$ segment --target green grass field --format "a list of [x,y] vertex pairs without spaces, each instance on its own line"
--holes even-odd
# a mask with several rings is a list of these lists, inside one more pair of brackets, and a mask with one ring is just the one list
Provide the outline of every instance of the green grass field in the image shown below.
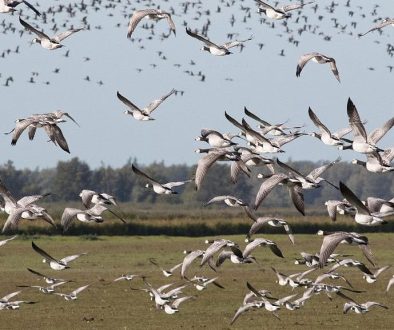
[[[71,292],[74,288],[91,283],[90,287],[79,295],[78,300],[69,302],[58,296],[42,294],[35,289],[27,288],[16,298],[38,302],[32,305],[22,305],[19,310],[1,310],[1,329],[227,329],[319,329],[327,329],[339,326],[344,329],[390,329],[394,326],[393,301],[394,289],[386,295],[384,291],[393,269],[384,272],[375,284],[367,284],[359,271],[354,269],[340,269],[356,289],[368,291],[360,294],[349,293],[356,301],[363,302],[370,300],[382,303],[390,307],[388,311],[377,308],[364,315],[349,314],[343,315],[342,310],[345,300],[336,296],[331,302],[325,294],[313,296],[299,311],[289,311],[283,308],[279,311],[280,321],[263,309],[249,312],[241,316],[233,326],[229,325],[235,311],[242,303],[244,295],[248,292],[246,281],[250,282],[258,289],[269,289],[277,298],[294,293],[302,293],[303,289],[278,286],[275,282],[276,278],[270,267],[274,266],[280,271],[288,274],[306,269],[305,266],[295,265],[294,258],[298,256],[300,251],[315,252],[320,249],[321,237],[313,235],[296,235],[296,245],[292,246],[286,235],[258,235],[275,241],[285,254],[284,260],[276,257],[268,249],[258,248],[253,254],[260,264],[235,265],[227,262],[215,273],[206,267],[199,268],[197,261],[188,274],[194,274],[216,276],[225,289],[212,286],[201,292],[190,286],[184,290],[185,294],[198,296],[195,300],[186,302],[180,306],[180,312],[173,315],[168,315],[156,309],[145,292],[131,290],[130,286],[137,288],[145,287],[141,280],[112,282],[123,273],[145,274],[154,286],[172,282],[181,282],[179,276],[165,278],[158,269],[149,262],[148,258],[154,258],[164,267],[171,267],[183,259],[183,249],[205,249],[204,237],[196,238],[156,236],[138,237],[21,237],[0,248],[1,279],[0,297],[17,290],[17,285],[43,285],[43,281],[28,272],[26,266],[48,275],[76,281],[61,286],[57,292]],[[31,240],[55,257],[59,257],[84,252],[89,254],[71,263],[71,268],[63,271],[54,271],[41,262],[41,258],[31,247]],[[393,263],[392,244],[394,234],[368,234],[371,247],[380,266]],[[366,262],[357,247],[341,245],[337,252],[353,254],[353,258]],[[226,236],[244,247],[244,236]],[[329,282],[344,286],[344,282],[333,282]],[[308,277],[314,279],[317,273]]]

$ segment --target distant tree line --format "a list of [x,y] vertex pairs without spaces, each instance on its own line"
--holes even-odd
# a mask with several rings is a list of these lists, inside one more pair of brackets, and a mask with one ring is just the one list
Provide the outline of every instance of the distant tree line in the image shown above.
[[[213,197],[217,195],[234,195],[248,202],[253,201],[261,183],[257,176],[259,172],[267,172],[266,168],[254,168],[250,178],[242,173],[235,185],[230,182],[230,169],[228,164],[215,164],[208,172],[199,191],[195,190],[194,182],[179,188],[179,195],[157,195],[145,187],[145,182],[134,174],[132,170],[132,162],[149,175],[161,182],[176,181],[194,178],[196,165],[166,165],[162,162],[156,162],[146,166],[139,165],[136,160],[129,160],[124,166],[117,168],[102,165],[98,168],[93,169],[86,163],[76,158],[67,161],[59,161],[55,168],[43,169],[16,169],[11,160],[0,166],[0,177],[15,197],[51,192],[48,201],[59,201],[66,202],[79,200],[79,194],[82,189],[88,189],[112,194],[121,202],[173,204],[182,204],[186,207],[199,207]],[[392,173],[380,174],[369,173],[363,167],[344,162],[340,162],[324,173],[323,177],[337,185],[341,181],[345,182],[357,195],[363,198],[370,196],[385,198],[394,198],[394,177]],[[305,201],[308,206],[321,206],[326,200],[343,198],[340,193],[328,184],[322,183],[322,188],[305,191]],[[284,207],[291,206],[287,188],[279,187],[274,189],[262,204],[271,207]],[[293,162],[287,163],[305,175],[315,168],[325,162],[298,161]]]

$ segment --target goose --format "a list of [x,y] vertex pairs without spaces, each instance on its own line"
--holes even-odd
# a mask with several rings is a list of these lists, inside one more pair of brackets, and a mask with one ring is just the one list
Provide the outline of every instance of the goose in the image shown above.
[[348,302],[344,304],[343,313],[345,314],[349,312],[349,311],[353,311],[358,314],[363,314],[369,312],[369,309],[372,307],[377,306],[381,307],[385,309],[388,309],[388,307],[379,303],[375,302],[371,302],[369,301],[367,302],[362,304],[358,304],[354,302]]
[[222,195],[220,196],[216,196],[211,199],[206,203],[205,202],[205,206],[207,206],[213,203],[222,202],[231,207],[247,207],[248,205],[247,203],[236,197],[228,195]]
[[144,284],[149,288],[147,289],[154,301],[156,305],[156,307],[159,307],[164,305],[170,302],[171,301],[170,297],[166,298],[162,297],[161,293],[156,289],[148,282],[144,279],[143,278]]
[[329,200],[324,203],[327,209],[328,214],[330,218],[334,223],[336,220],[337,213],[344,215],[345,214],[354,214],[355,212],[355,208],[345,199],[343,200]]
[[132,169],[134,173],[148,181],[148,182],[145,186],[146,188],[150,188],[156,193],[161,195],[162,194],[177,194],[179,193],[172,188],[177,187],[185,184],[186,183],[190,182],[193,180],[189,180],[174,182],[170,182],[163,184],[160,183],[146,174],[140,170],[133,164],[132,165]]
[[35,304],[36,302],[20,300],[21,301],[14,301],[5,303],[1,303],[0,301],[0,310],[5,310],[3,309],[12,310],[19,309],[20,307],[19,305],[23,303],[26,304]]
[[170,92],[157,99],[153,101],[147,106],[141,109],[135,105],[129,100],[118,92],[117,93],[117,97],[122,103],[128,107],[128,109],[123,113],[131,115],[134,119],[135,119],[139,121],[146,121],[153,120],[155,119],[151,117],[151,113],[155,110],[170,96],[176,92],[177,91],[173,88]]
[[51,284],[53,284],[61,282],[70,282],[63,279],[59,279],[51,277],[48,276],[38,272],[30,268],[27,268],[28,271],[33,274],[44,279],[46,283]]
[[68,256],[58,260],[56,259],[55,259],[46,252],[40,248],[33,242],[32,243],[32,247],[34,251],[35,251],[39,254],[44,258],[43,261],[44,263],[48,263],[51,268],[55,270],[63,270],[69,268],[68,263],[80,257],[81,256],[85,255],[88,253],[83,253],[75,255]]
[[255,289],[249,282],[246,282],[246,285],[250,292],[246,294],[243,301],[243,305],[253,302],[260,301],[262,300],[262,298],[265,300],[269,299],[274,300],[278,300],[277,298],[273,297],[270,291],[268,290],[263,289],[259,290]]
[[[251,291],[254,295],[254,296],[259,298],[263,301],[265,305],[264,306],[266,310],[274,312],[275,311],[280,309],[280,306],[285,305],[285,303],[294,298],[297,294],[290,295],[280,299],[274,299],[277,300],[273,303],[272,303],[267,299],[272,299],[272,297],[267,297],[266,290],[257,290],[248,282],[247,281],[247,286]],[[244,305],[245,303],[245,298],[244,300]]]
[[256,210],[262,202],[274,188],[278,185],[282,184],[287,186],[291,199],[294,205],[299,212],[303,215],[305,215],[304,206],[304,199],[303,195],[302,186],[298,180],[291,178],[287,175],[283,173],[277,173],[279,174],[274,174],[264,181],[261,185],[256,196],[253,208]]
[[342,146],[342,150],[348,148],[344,144],[344,142],[352,143],[353,142],[347,139],[343,139],[343,135],[344,136],[348,134],[353,130],[349,127],[345,128],[337,132],[333,133],[324,125],[309,106],[308,113],[310,118],[314,124],[319,130],[321,134],[315,133],[311,133],[310,135],[315,137],[321,140],[325,144],[331,146]]
[[256,301],[258,302],[253,302],[245,304],[239,307],[232,319],[230,323],[230,325],[233,325],[235,322],[239,317],[239,316],[248,311],[254,309],[259,309],[263,307],[265,303],[262,301]]
[[209,129],[202,129],[201,131],[201,135],[195,138],[196,141],[204,141],[208,143],[213,148],[223,148],[235,145],[237,144],[233,142],[232,143],[231,139],[225,137],[224,135],[217,131]]
[[248,209],[246,209],[246,213],[253,222],[251,227],[247,235],[247,238],[250,239],[252,235],[253,235],[259,231],[266,224],[267,224],[273,227],[283,227],[293,245],[295,243],[294,238],[294,236],[290,227],[288,223],[284,220],[279,218],[273,217],[258,217]]
[[346,299],[350,300],[354,302],[355,302],[353,299],[344,294],[341,290],[344,290],[355,293],[362,293],[366,291],[364,291],[356,290],[347,288],[342,286],[331,285],[325,284],[318,284],[317,287],[318,287],[317,292],[325,292],[327,296],[331,299],[331,294],[334,293],[340,297]]
[[133,274],[122,274],[121,276],[113,280],[115,282],[122,280],[130,281],[134,279],[135,278],[140,278],[138,277],[144,278],[144,276]]
[[62,285],[68,282],[69,281],[64,281],[60,282],[54,283],[49,286],[45,287],[35,285],[31,286],[18,286],[21,287],[25,287],[36,288],[41,292],[45,294],[51,294],[55,292],[55,288],[58,286]]
[[75,33],[80,31],[84,29],[83,28],[71,29],[57,34],[52,37],[50,37],[44,33],[38,30],[26,22],[20,17],[19,16],[19,20],[23,27],[30,31],[31,32],[37,35],[37,37],[32,40],[32,43],[39,43],[42,47],[46,49],[51,50],[57,49],[63,47],[61,43],[61,41]]
[[194,299],[197,297],[193,296],[184,296],[174,300],[170,303],[166,303],[162,306],[166,314],[173,314],[179,311],[179,309],[178,309],[180,304],[190,299]]
[[247,258],[254,249],[261,246],[265,247],[269,247],[272,252],[273,253],[277,256],[283,258],[285,258],[284,257],[281,251],[278,247],[276,243],[271,240],[266,239],[262,238],[259,238],[255,239],[251,239],[246,241],[249,242],[245,248],[242,254],[244,258]]
[[360,37],[364,36],[369,33],[376,30],[379,30],[389,25],[394,26],[394,19],[386,19],[384,20],[373,27],[366,32],[364,33],[359,34],[358,37]]
[[260,0],[255,0],[258,7],[258,12],[260,13],[264,13],[267,17],[271,19],[278,20],[291,17],[291,15],[287,12],[294,10],[300,9],[304,7],[306,5],[314,3],[314,1],[296,3],[283,6],[276,8]]
[[176,265],[169,269],[164,269],[161,267],[159,265],[156,261],[155,259],[151,258],[148,260],[154,265],[158,267],[162,272],[165,277],[169,277],[173,275],[175,271],[176,270],[181,267],[183,263],[180,263]]
[[362,201],[363,205],[364,203],[372,213],[379,213],[383,214],[385,213],[392,212],[394,209],[394,198],[393,198],[389,200],[384,199],[375,197],[369,197],[365,200],[367,201]]
[[97,204],[102,205],[113,205],[118,206],[118,205],[114,197],[106,193],[98,193],[94,191],[83,189],[79,195],[81,197],[83,205],[87,208],[90,208]]
[[77,299],[77,295],[84,290],[90,286],[90,284],[83,286],[76,289],[70,293],[69,294],[59,293],[55,292],[54,294],[63,297],[66,301],[70,301],[75,300]]
[[391,163],[394,158],[394,147],[385,150],[382,154],[376,151],[367,154],[367,162],[356,159],[352,159],[352,164],[360,165],[364,167],[369,171],[375,173],[383,173],[390,172],[394,171],[394,166],[391,165]]
[[209,150],[209,152],[199,160],[197,166],[195,174],[195,189],[198,190],[200,189],[202,182],[206,175],[209,169],[215,162],[220,161],[236,161],[240,160],[239,153],[227,150],[227,149],[214,148],[214,149]]
[[232,263],[237,264],[253,263],[253,262],[257,263],[256,259],[252,256],[250,255],[245,258],[242,252],[239,248],[235,246],[230,246],[231,251],[225,250],[219,253],[216,263],[215,267],[220,267],[227,259],[231,261]]
[[353,232],[336,232],[328,234],[320,230],[318,233],[320,235],[324,235],[322,245],[320,249],[319,256],[319,267],[322,268],[326,263],[329,257],[340,243],[345,243],[353,245],[359,245],[362,249],[364,255],[368,256],[367,259],[370,260],[372,254],[368,246],[368,238]]
[[271,267],[271,268],[274,272],[277,278],[276,284],[277,282],[280,286],[284,286],[289,285],[293,288],[301,286],[300,285],[300,283],[294,280],[289,276],[277,271],[274,267]]
[[206,289],[208,285],[212,283],[213,284],[219,288],[224,289],[224,287],[216,281],[219,277],[209,278],[202,276],[195,276],[190,280],[198,291],[201,291]]
[[387,269],[391,267],[391,265],[387,265],[387,266],[382,267],[373,272],[373,274],[365,273],[364,272],[363,277],[367,282],[368,283],[373,283],[377,281],[377,277],[383,272],[387,270]]
[[120,220],[125,224],[125,220],[123,219],[115,213],[104,206],[99,204],[96,204],[91,208],[87,210],[83,210],[74,208],[65,208],[62,215],[61,220],[61,225],[64,233],[68,230],[74,219],[76,219],[82,222],[91,223],[89,222],[102,223],[104,220],[101,214],[105,211],[109,211],[113,214]]
[[40,16],[41,14],[35,7],[28,2],[24,0],[0,0],[0,13],[7,13],[16,11],[15,6],[16,8],[19,4],[23,3],[28,7],[35,12],[36,15]]
[[156,21],[156,22],[162,19],[166,19],[171,31],[176,35],[176,32],[175,25],[171,17],[171,14],[160,9],[149,8],[147,9],[139,10],[135,10],[132,15],[129,22],[128,27],[127,38],[130,38],[136,27],[143,18],[145,18]]
[[353,288],[352,284],[342,275],[332,272],[328,272],[330,273],[324,273],[320,275],[315,279],[314,284],[316,284],[320,283],[324,280],[328,278],[331,279],[336,280],[340,279],[344,281],[352,288]]
[[356,208],[356,212],[354,216],[354,220],[359,224],[367,226],[374,226],[381,225],[387,223],[387,221],[383,220],[380,213],[371,213],[367,206],[363,204],[359,198],[347,187],[344,183],[340,182],[340,190],[345,199]]
[[200,267],[204,265],[206,263],[212,258],[214,254],[218,252],[222,249],[226,247],[237,246],[235,245],[237,244],[232,241],[225,239],[220,239],[216,240],[206,240],[205,243],[210,245],[206,250],[203,255],[200,265]]
[[301,256],[301,258],[296,258],[295,260],[295,264],[299,265],[304,264],[308,267],[314,267],[318,265],[319,263],[319,258],[318,254],[312,254],[305,252],[300,252]]
[[337,189],[339,188],[329,181],[321,177],[322,174],[334,165],[340,162],[341,158],[339,156],[337,159],[331,162],[314,169],[311,172],[305,176],[293,168],[277,159],[277,164],[284,169],[289,172],[289,175],[297,180],[301,183],[302,189],[311,189],[319,187],[321,182],[325,182]]
[[15,235],[7,239],[5,239],[0,241],[0,246],[4,246],[6,244],[10,241],[16,238],[18,236],[16,235]]
[[296,72],[296,76],[299,77],[305,65],[311,60],[319,64],[322,64],[329,63],[330,65],[331,70],[338,82],[340,82],[340,79],[335,59],[333,58],[317,52],[311,52],[313,53],[308,53],[301,56],[298,61]]
[[221,45],[216,44],[212,42],[206,38],[201,36],[196,33],[193,32],[190,28],[186,28],[186,33],[190,36],[199,40],[203,42],[204,44],[201,50],[207,51],[213,55],[218,56],[220,56],[229,55],[233,53],[228,50],[234,47],[242,45],[243,43],[247,41],[252,40],[252,37],[249,38],[244,40],[239,40],[230,41]]
[[394,116],[390,119],[381,127],[377,128],[367,135],[365,128],[361,120],[358,112],[356,107],[349,97],[347,105],[347,112],[350,126],[352,130],[354,137],[352,145],[353,150],[360,153],[371,153],[375,151],[384,151],[377,147],[376,143],[380,141],[387,132],[393,127],[394,123]]

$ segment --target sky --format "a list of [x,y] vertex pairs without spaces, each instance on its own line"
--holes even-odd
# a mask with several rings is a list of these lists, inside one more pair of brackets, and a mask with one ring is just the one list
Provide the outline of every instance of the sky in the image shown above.
[[[394,16],[394,6],[391,0],[369,2],[352,0],[348,8],[345,1],[339,1],[332,14],[328,9],[332,1],[316,1],[318,7],[315,13],[312,5],[306,6],[286,21],[288,30],[282,25],[283,21],[272,21],[257,13],[255,2],[251,0],[229,2],[215,1],[191,1],[186,13],[181,1],[132,1],[102,1],[91,6],[89,1],[83,0],[88,6],[86,11],[74,6],[74,2],[42,0],[37,8],[44,13],[50,7],[72,4],[73,15],[68,15],[64,10],[48,17],[46,21],[36,17],[23,4],[17,7],[25,20],[50,34],[55,23],[60,30],[83,26],[83,18],[91,27],[73,35],[63,41],[64,48],[50,51],[29,43],[35,36],[26,32],[20,35],[23,28],[18,21],[18,14],[1,14],[2,27],[16,28],[14,33],[9,29],[1,35],[0,54],[10,48],[10,53],[0,57],[1,132],[11,131],[16,119],[60,109],[69,113],[76,119],[80,127],[69,121],[60,126],[68,142],[71,155],[49,143],[44,131],[38,131],[34,141],[29,141],[26,132],[20,138],[16,146],[10,146],[11,135],[0,135],[0,164],[12,159],[17,168],[45,168],[55,166],[58,161],[78,157],[94,168],[103,164],[119,168],[131,157],[143,164],[163,161],[167,164],[195,164],[199,158],[194,149],[209,145],[194,141],[202,128],[211,128],[223,132],[238,132],[224,117],[224,111],[241,121],[244,106],[268,122],[277,123],[288,120],[289,125],[305,124],[304,130],[309,133],[315,129],[308,116],[308,107],[312,108],[324,124],[334,131],[347,126],[346,104],[349,97],[353,100],[369,131],[381,125],[394,114],[394,69],[391,74],[388,66],[394,66],[394,58],[387,53],[387,45],[393,43],[394,29],[390,26],[357,39],[357,34],[366,31],[382,18]],[[280,155],[281,159],[304,160],[333,160],[339,155],[345,160],[362,157],[351,151],[341,151],[324,145],[314,137],[304,136],[284,147],[286,153]],[[154,35],[140,23],[133,34],[134,42],[126,38],[128,20],[134,10],[159,6],[162,10],[173,11],[177,34],[162,40],[161,35],[169,30],[165,20],[157,22],[145,21],[154,25]],[[236,33],[235,39],[246,39],[253,35],[253,40],[246,42],[243,50],[235,49],[230,56],[217,57],[201,50],[202,43],[185,34],[185,24],[191,28],[200,30],[209,19],[208,38],[214,42],[223,43],[229,40],[228,33]],[[185,92],[167,99],[152,115],[156,121],[140,122],[125,114],[126,107],[115,97],[117,90],[137,105],[143,107],[168,92],[173,88]],[[316,51],[336,59],[341,81],[337,81],[327,65],[307,64],[299,77],[295,76],[297,61],[301,55]],[[394,147],[394,132],[389,132],[379,144],[382,148]],[[297,31],[304,26],[304,19],[311,28],[299,35]],[[10,75],[14,80],[9,87],[2,86]],[[289,37],[299,41],[298,47],[289,41]],[[28,83],[32,76],[36,83]],[[194,77],[184,72],[193,71]],[[236,22],[231,27],[232,16]],[[19,45],[19,53],[13,52]]]

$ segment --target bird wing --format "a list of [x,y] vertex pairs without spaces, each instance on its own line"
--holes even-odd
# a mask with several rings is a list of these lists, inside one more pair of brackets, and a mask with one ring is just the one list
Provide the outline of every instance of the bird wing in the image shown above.
[[382,137],[393,127],[394,123],[394,117],[393,117],[387,121],[383,126],[372,131],[368,136],[368,141],[374,144],[381,140]]
[[301,72],[308,61],[312,59],[312,58],[316,56],[320,56],[320,54],[318,53],[314,52],[312,53],[308,53],[301,56],[298,61],[296,72],[296,76],[299,77],[301,73]]
[[50,39],[49,36],[42,32],[38,30],[23,20],[21,19],[23,18],[19,17],[19,20],[22,25],[23,26],[28,30],[32,32],[38,36],[39,38],[44,39]]
[[58,260],[55,259],[46,252],[40,248],[32,241],[32,247],[34,251],[35,251],[45,258],[46,260],[56,262],[54,263],[58,263]]
[[17,292],[13,292],[1,298],[0,297],[0,302],[8,302],[9,300],[10,299],[17,295],[21,292],[23,291],[15,291]]
[[75,290],[70,294],[72,295],[76,295],[87,288],[88,286],[89,288],[89,285],[85,285],[85,286],[80,287]]
[[270,9],[275,10],[277,9],[264,2],[260,0],[255,0],[258,6],[264,9]]
[[277,160],[277,164],[281,167],[287,171],[288,171],[295,175],[296,178],[300,180],[305,180],[306,177],[302,174],[290,166],[282,162],[278,159]]
[[254,303],[247,303],[247,304],[240,306],[236,312],[230,323],[231,326],[236,320],[237,320],[240,315],[253,308],[257,308],[257,305]]
[[336,65],[336,61],[332,58],[332,60],[330,62],[330,66],[331,70],[338,81],[340,82],[340,79],[338,70]]
[[253,39],[251,36],[250,38],[242,40],[236,40],[227,42],[223,44],[223,48],[224,47],[228,49],[241,45],[245,42],[249,41]]
[[173,89],[171,91],[158,99],[155,100],[150,103],[145,109],[145,110],[149,115],[159,106],[170,96],[175,93],[175,91],[177,90]]
[[199,189],[204,178],[210,167],[221,157],[225,155],[226,151],[222,151],[224,152],[217,152],[209,153],[198,161],[195,176],[195,180],[196,190],[200,190]]
[[12,230],[17,228],[23,212],[29,209],[30,208],[23,207],[19,207],[17,208],[13,208],[10,213],[3,227],[2,232],[3,233],[10,229]]
[[302,2],[293,4],[285,5],[287,6],[282,6],[281,9],[285,12],[286,12],[302,8],[303,7],[306,5],[314,3],[314,1],[311,1],[307,2]]
[[345,314],[353,307],[358,306],[359,308],[359,305],[353,302],[347,302],[344,304],[343,313]]
[[47,278],[47,276],[42,274],[43,273],[40,273],[32,269],[28,268],[27,269],[27,270],[35,275],[39,276],[40,277]]
[[12,138],[11,145],[16,145],[17,142],[19,138],[25,129],[29,126],[34,122],[37,120],[30,118],[28,118],[17,122],[15,128],[13,132]]
[[176,299],[172,302],[172,307],[178,309],[178,308],[181,303],[186,301],[190,299],[194,299],[196,297],[192,296],[183,296],[185,297],[181,297]]
[[340,201],[328,201],[326,205],[328,214],[331,220],[335,222],[336,221],[337,211],[337,206],[343,203]]
[[70,153],[70,151],[66,140],[60,128],[56,125],[50,125],[52,130],[52,133],[57,143],[61,148],[62,149],[68,153]]
[[28,128],[28,134],[29,140],[33,140],[34,139],[37,128],[37,126],[35,125],[30,125]]
[[167,13],[166,18],[168,25],[169,23],[170,28],[174,33],[175,35],[176,31],[176,28],[171,16],[169,13]]
[[288,178],[288,176],[284,174],[280,173],[279,174],[275,174],[273,175],[262,183],[256,196],[254,205],[254,209],[257,209],[261,203],[272,190],[274,187],[283,181]]
[[118,92],[117,91],[117,95],[118,99],[133,111],[137,111],[141,112],[141,109],[140,109],[125,97]]
[[165,187],[171,189],[171,188],[180,186],[186,184],[184,183],[188,183],[192,181],[193,180],[184,180],[186,181],[170,182],[166,183],[161,186]]
[[89,190],[82,190],[80,194],[81,199],[83,204],[86,208],[89,208],[91,206],[91,202],[92,198],[96,193],[95,191]]
[[18,200],[17,202],[19,206],[25,207],[36,202],[41,199],[50,195],[48,192],[47,194],[41,195],[37,195],[25,196]]
[[[250,172],[251,172],[247,165],[246,165],[244,160],[240,159],[240,160],[232,162],[230,168],[230,173],[231,181],[235,184],[237,180],[238,175],[242,172],[246,174],[249,178],[250,176]],[[252,158],[251,156],[250,160]]]
[[366,142],[367,140],[367,134],[358,112],[357,109],[351,99],[349,97],[347,105],[347,113],[349,121],[350,127],[352,128],[354,136],[361,136]]
[[81,210],[73,208],[65,208],[62,215],[61,220],[61,226],[63,227],[63,231],[66,231],[69,227],[71,225],[73,218],[79,213],[84,211],[81,211]]
[[72,261],[82,256],[88,254],[86,253],[80,253],[82,254],[70,255],[72,256],[67,256],[59,260],[59,262],[66,264],[67,264]]
[[192,31],[190,28],[186,28],[186,33],[190,36],[199,40],[206,44],[209,47],[217,47],[219,46],[209,40],[193,32]]
[[309,106],[308,113],[310,118],[316,127],[318,127],[318,128],[322,134],[325,133],[331,136],[331,133],[329,129],[323,124],[322,123],[316,115]]
[[369,210],[353,192],[342,182],[340,180],[340,190],[342,194],[347,201],[356,207],[359,213],[363,214],[370,215],[370,211]]
[[[224,251],[220,252],[217,258],[216,263],[216,267],[220,267],[226,259],[230,259],[230,258],[234,253],[232,251],[222,250]],[[242,253],[241,254],[242,256]]]
[[4,184],[2,180],[0,178],[0,194],[3,198],[6,203],[10,203],[13,207],[17,207],[17,202],[16,200],[8,189]]
[[59,43],[63,40],[75,33],[80,31],[84,29],[82,28],[78,28],[76,29],[72,29],[59,33],[52,37],[52,41],[53,40],[58,43]]
[[31,4],[25,0],[21,1],[32,10],[39,16],[42,14]]
[[128,27],[127,38],[130,38],[133,32],[138,24],[142,19],[143,18],[148,15],[157,14],[157,10],[152,8],[147,8],[149,9],[139,10],[135,10],[132,15],[129,22]]
[[200,250],[195,250],[186,255],[182,263],[181,272],[181,276],[183,279],[186,278],[185,274],[187,270],[194,260],[204,254],[204,251]]
[[229,115],[228,115],[226,111],[225,112],[225,116],[227,120],[231,122],[231,123],[242,131],[244,132],[245,131],[245,127],[239,122]]
[[140,170],[133,164],[132,163],[132,168],[133,172],[149,181],[149,182],[153,184],[157,184],[161,185],[161,184]]
[[367,31],[367,32],[359,34],[358,36],[360,37],[365,35],[369,33],[370,32],[374,31],[378,29],[380,29],[388,25],[394,24],[394,20],[392,19],[388,20],[386,20],[376,25]]
[[340,232],[338,233],[332,233],[334,234],[324,236],[321,248],[320,247],[319,258],[319,263],[320,267],[323,267],[326,263],[327,260],[336,248],[341,241],[350,235],[350,234],[344,232]]
[[301,184],[296,184],[296,185],[289,187],[288,188],[289,194],[293,203],[296,208],[301,214],[305,216],[305,210],[304,199],[303,190]]
[[255,222],[253,222],[252,226],[251,226],[249,231],[247,235],[249,238],[256,233],[263,227],[265,223],[266,223],[271,219],[268,217],[258,217]]
[[341,159],[341,157],[339,157],[334,161],[329,163],[321,166],[311,171],[307,176],[308,178],[312,178],[314,181],[318,179],[320,176],[322,174],[331,167],[335,164],[339,162]]
[[386,149],[381,156],[383,163],[389,165],[393,159],[394,157],[394,147],[388,149]]

